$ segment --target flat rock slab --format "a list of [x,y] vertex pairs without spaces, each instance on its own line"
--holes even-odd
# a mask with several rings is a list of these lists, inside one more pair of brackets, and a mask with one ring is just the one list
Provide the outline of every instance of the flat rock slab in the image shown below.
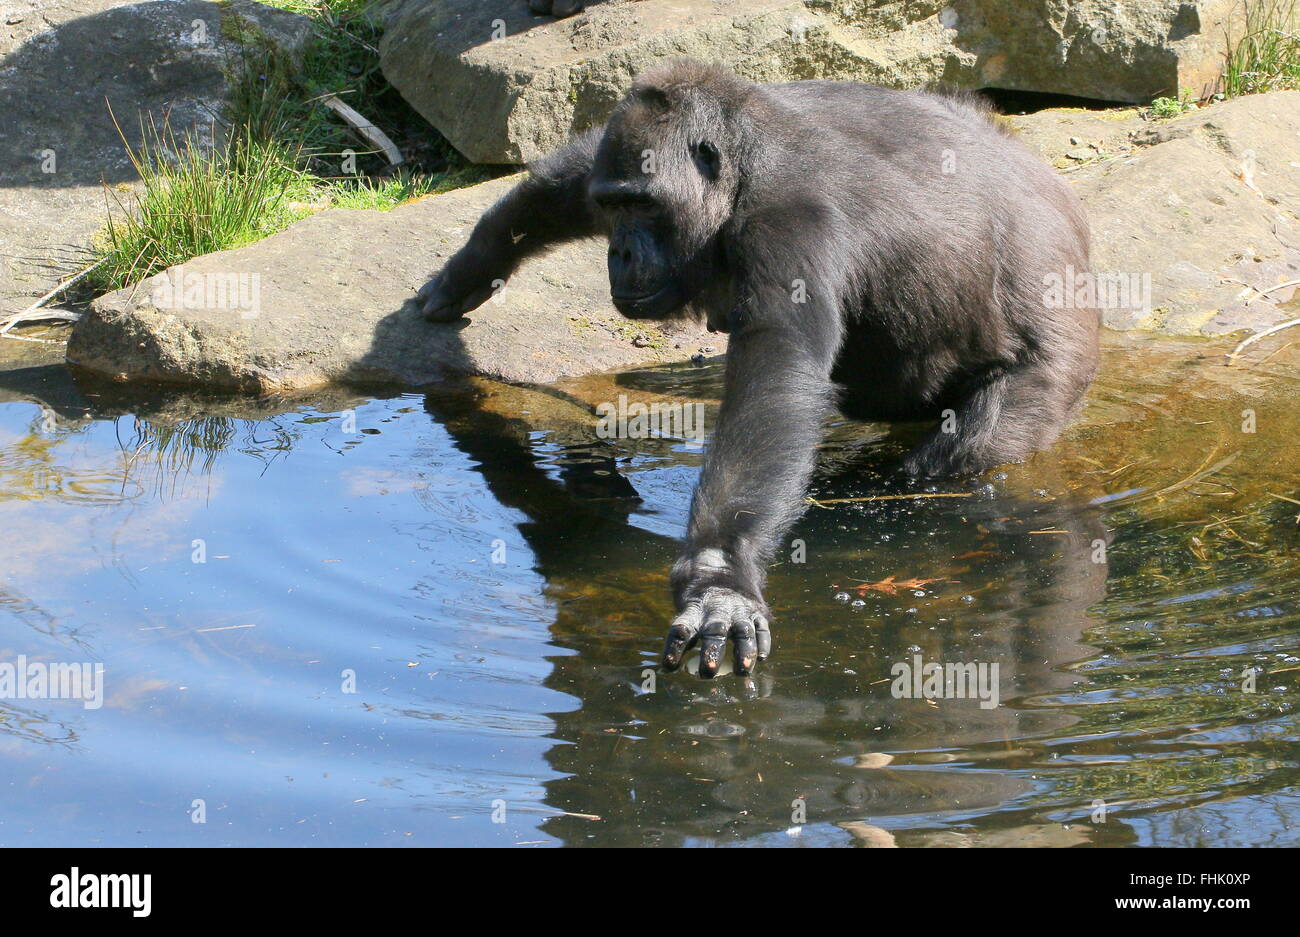
[[691,357],[703,348],[719,352],[726,343],[693,323],[667,328],[624,320],[609,303],[604,244],[589,240],[568,245],[527,264],[493,300],[454,324],[432,324],[421,319],[412,301],[416,290],[466,238],[479,217],[518,177],[497,180],[401,206],[389,212],[330,210],[303,220],[286,231],[241,249],[208,255],[100,299],[74,330],[67,351],[68,362],[109,376],[263,392],[308,387],[334,381],[390,383],[419,386],[457,375],[474,374],[515,382],[551,382],[561,377]]
[[1280,307],[1296,295],[1296,287],[1270,288],[1300,278],[1300,90],[1238,98],[1167,121],[1152,122],[1135,134],[1132,155],[1089,162],[1066,174],[1087,206],[1092,227],[1094,271],[1131,277],[1150,276],[1150,303],[1105,307],[1105,322],[1110,327],[1206,336],[1261,329],[1296,315]]
[[893,87],[915,87],[938,81],[958,86],[1058,93],[1109,101],[1145,103],[1155,96],[1214,90],[1229,32],[1240,31],[1240,0],[948,0],[944,2],[877,0],[602,0],[575,17],[558,20],[531,16],[524,0],[390,0],[380,53],[383,72],[393,86],[465,156],[479,163],[520,163],[531,160],[605,118],[639,72],[674,56],[690,56],[722,63],[746,79],[763,82],[817,79],[860,80]]

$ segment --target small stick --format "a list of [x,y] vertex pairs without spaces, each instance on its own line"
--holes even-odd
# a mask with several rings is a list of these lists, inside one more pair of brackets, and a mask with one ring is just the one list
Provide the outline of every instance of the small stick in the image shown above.
[[1220,460],[1207,469],[1206,465],[1220,451],[1216,448],[1206,459],[1196,471],[1186,478],[1156,491],[1150,496],[1158,499],[1168,494],[1186,487],[1214,474],[1231,463],[1241,454],[1240,450]]
[[37,343],[52,344],[65,344],[61,341],[52,339],[44,339],[17,335],[6,332],[0,331],[0,338]]
[[1255,363],[1258,365],[1262,365],[1297,343],[1298,342],[1288,342],[1280,346],[1264,358]]
[[1234,361],[1246,347],[1267,336],[1293,326],[1300,325],[1300,318],[1296,318],[1271,327],[1265,330],[1250,336],[1237,345],[1233,352],[1228,355],[1227,365],[1231,366]]
[[375,126],[358,112],[333,94],[327,94],[321,98],[321,103],[336,113],[370,144],[383,152],[391,165],[398,166],[404,161],[400,151],[386,134]]
[[831,504],[865,502],[913,499],[944,498],[964,498],[973,496],[972,492],[964,493],[928,493],[868,496],[819,500],[807,497],[804,502],[819,507],[825,507]]
[[[0,330],[0,334],[7,333],[15,324],[26,319],[36,319],[41,317],[30,315],[50,299],[71,285],[102,264],[107,258],[105,257],[58,284],[28,307],[20,312],[12,316]],[[61,311],[45,315],[49,318],[64,318],[74,321],[80,318],[79,314]]]
[[1247,305],[1259,298],[1271,292],[1288,287],[1293,286],[1300,285],[1300,279],[1292,279],[1261,290],[1251,287],[1256,293],[1244,303]]

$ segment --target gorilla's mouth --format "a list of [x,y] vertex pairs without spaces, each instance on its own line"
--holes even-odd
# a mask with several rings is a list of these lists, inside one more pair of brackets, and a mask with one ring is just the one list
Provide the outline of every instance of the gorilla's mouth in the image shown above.
[[612,302],[619,312],[628,318],[644,318],[661,316],[673,308],[673,285],[669,284],[653,292],[640,294],[611,293]]

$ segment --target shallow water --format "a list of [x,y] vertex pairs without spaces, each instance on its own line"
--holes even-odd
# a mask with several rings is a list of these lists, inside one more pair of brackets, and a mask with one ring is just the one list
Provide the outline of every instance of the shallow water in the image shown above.
[[[215,845],[1300,845],[1300,637],[1297,349],[1244,368],[1224,368],[1220,346],[1113,338],[1083,421],[1051,452],[973,483],[944,483],[910,492],[963,497],[831,503],[811,508],[794,533],[807,555],[784,551],[771,574],[775,654],[750,680],[655,672],[670,609],[665,581],[701,454],[680,440],[598,440],[590,405],[615,398],[703,400],[710,420],[722,365],[646,371],[529,390],[479,382],[433,394],[363,397],[339,390],[293,399],[222,399],[102,385],[38,362],[0,376],[0,661],[103,662],[104,706],[89,710],[78,700],[0,699],[0,845]],[[884,476],[914,430],[835,422],[812,491],[821,502],[899,492]],[[898,699],[891,692],[891,666],[920,654],[924,661],[997,663],[997,707],[972,699]]]

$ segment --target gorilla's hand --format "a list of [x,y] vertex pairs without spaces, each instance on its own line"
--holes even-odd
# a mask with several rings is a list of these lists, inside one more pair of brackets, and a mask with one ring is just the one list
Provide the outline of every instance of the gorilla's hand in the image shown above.
[[417,302],[423,315],[431,322],[448,322],[456,320],[486,302],[505,284],[509,271],[509,264],[495,260],[472,241],[454,255],[437,275],[421,288],[417,296]]
[[734,665],[737,673],[743,675],[751,673],[757,661],[767,659],[771,648],[771,636],[765,611],[761,604],[726,586],[710,585],[686,600],[683,609],[669,628],[662,665],[671,672],[679,667],[685,654],[697,644],[701,644],[699,675],[707,680],[716,676],[728,638],[734,642]]

